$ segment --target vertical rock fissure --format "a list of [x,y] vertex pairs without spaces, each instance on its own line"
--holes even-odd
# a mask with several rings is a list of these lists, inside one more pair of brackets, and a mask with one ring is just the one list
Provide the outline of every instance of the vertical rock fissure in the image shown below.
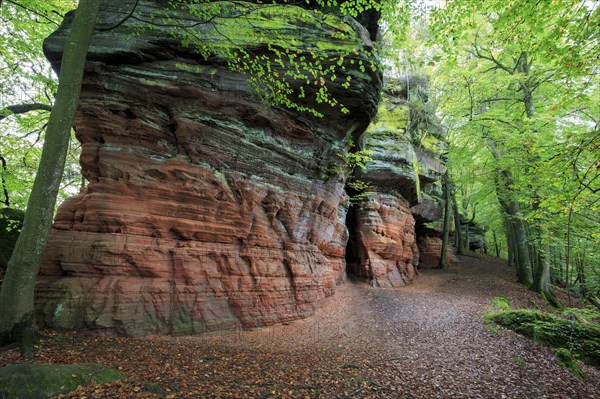
[[357,232],[356,219],[356,212],[355,205],[351,204],[346,215],[345,224],[348,231],[348,239],[345,252],[346,274],[350,279],[359,277],[358,272],[360,265],[360,261],[358,253],[356,237]]

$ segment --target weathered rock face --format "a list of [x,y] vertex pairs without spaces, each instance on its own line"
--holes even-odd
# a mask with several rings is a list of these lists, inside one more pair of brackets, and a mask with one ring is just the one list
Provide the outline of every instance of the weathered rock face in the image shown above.
[[[414,111],[409,101],[411,85],[421,92],[425,83],[413,80],[407,83],[393,82],[388,83],[376,119],[364,134],[363,147],[371,152],[371,159],[364,169],[356,169],[354,178],[369,185],[349,214],[350,242],[349,249],[356,248],[347,257],[349,268],[355,275],[365,278],[375,286],[403,286],[412,280],[417,266],[424,267],[437,266],[441,251],[441,240],[434,225],[443,215],[443,203],[440,179],[446,169],[441,156],[445,149],[445,142],[440,141],[435,122],[429,114]],[[448,252],[451,260],[452,249]]]
[[[131,18],[113,30],[98,32],[92,40],[75,127],[82,145],[81,166],[89,184],[83,193],[66,201],[58,211],[37,285],[38,320],[50,326],[66,328],[80,327],[130,335],[157,333],[188,334],[243,326],[257,326],[304,317],[319,307],[344,276],[344,255],[347,238],[344,207],[338,207],[344,195],[344,180],[323,172],[339,163],[349,138],[360,135],[376,111],[381,83],[379,72],[358,70],[359,61],[370,66],[368,34],[354,23],[295,7],[280,5],[256,6],[248,3],[214,2],[193,7],[219,7],[219,15],[209,23],[193,24],[200,17],[168,11],[173,23],[188,26],[175,31],[160,25],[136,35],[130,34],[165,11],[166,3],[140,0]],[[316,63],[308,54],[317,51],[328,56],[318,61],[325,69],[342,61],[346,70],[336,70],[337,80],[327,84],[328,91],[349,110],[348,114],[313,100],[322,83],[291,78],[297,70],[288,61],[271,65],[272,70],[297,94],[303,87],[306,97],[297,103],[327,114],[322,120],[299,112],[266,107],[250,93],[247,76],[227,66],[231,40],[248,54],[278,58],[263,42],[265,35],[278,49]],[[131,11],[135,1],[117,5],[107,1],[101,11],[100,26],[114,26]],[[57,66],[70,18],[44,45],[48,58]],[[190,32],[214,46],[206,59],[182,44]],[[341,86],[350,77],[349,89]]]
[[415,239],[414,222],[408,202],[399,196],[382,193],[374,193],[368,195],[357,204],[351,208],[348,219],[351,232],[347,257],[349,272],[370,282],[375,287],[399,287],[408,284],[414,276],[414,266],[418,260],[418,255]]
[[415,230],[415,220],[411,212],[411,205],[419,204],[419,195],[418,160],[406,129],[408,118],[407,108],[404,103],[394,102],[388,94],[379,108],[376,121],[366,131],[363,145],[366,150],[371,151],[370,160],[364,169],[359,168],[355,170],[355,178],[360,181],[369,185],[367,192],[359,196],[359,200],[350,210],[348,224],[350,231],[349,253],[347,257],[349,271],[358,276],[364,278],[374,286],[391,287],[404,286],[412,280],[418,259]]
[[487,229],[479,226],[472,222],[464,227],[465,232],[465,241],[468,241],[469,247],[468,245],[469,250],[473,251],[480,250],[485,250],[486,243],[485,236]]
[[[442,238],[438,236],[433,236],[429,234],[419,237],[417,244],[418,245],[420,266],[422,268],[437,268],[440,260],[442,247]],[[448,245],[446,252],[446,262],[449,264],[455,262],[455,254],[452,245]]]

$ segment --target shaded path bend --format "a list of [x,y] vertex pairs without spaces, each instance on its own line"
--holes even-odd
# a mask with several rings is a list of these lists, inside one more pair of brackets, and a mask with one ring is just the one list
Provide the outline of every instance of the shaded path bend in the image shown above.
[[544,306],[538,297],[515,282],[514,271],[508,268],[505,261],[485,256],[459,258],[459,263],[448,271],[434,270],[422,270],[411,286],[392,290],[370,288],[364,284],[350,283],[341,286],[335,296],[317,316],[289,326],[272,327],[248,339],[242,346],[269,347],[282,351],[296,352],[302,349],[331,350],[360,357],[369,369],[373,384],[381,387],[378,392],[365,393],[358,397],[455,398],[600,398],[600,371],[584,366],[589,378],[583,382],[555,364],[552,350],[542,347],[515,333],[502,329],[492,333],[481,320],[482,315],[495,297],[506,295],[514,306]]

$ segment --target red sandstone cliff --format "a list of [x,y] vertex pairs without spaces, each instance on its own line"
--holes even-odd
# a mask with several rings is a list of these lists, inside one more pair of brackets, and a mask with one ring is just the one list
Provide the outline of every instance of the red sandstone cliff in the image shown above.
[[[338,80],[326,85],[334,98],[348,108],[348,112],[309,100],[318,89],[307,87],[305,104],[327,114],[322,120],[281,108],[267,108],[249,92],[247,75],[232,71],[219,51],[204,58],[182,45],[183,31],[157,27],[145,32],[140,21],[149,20],[163,12],[158,2],[142,0],[132,18],[112,30],[98,31],[92,41],[75,128],[82,145],[81,166],[88,184],[83,193],[68,200],[59,208],[37,283],[38,322],[58,328],[85,328],[130,335],[157,333],[184,334],[275,323],[310,315],[332,293],[344,274],[344,257],[347,235],[341,201],[344,195],[344,177],[323,172],[338,164],[350,137],[359,137],[376,111],[381,82],[378,71],[359,72],[359,61],[370,65],[368,33],[333,16],[323,25],[320,14],[290,6],[268,6],[269,19],[260,6],[240,3],[250,34],[224,36],[220,32],[231,32],[232,19],[220,18],[184,29],[224,47],[234,42],[249,53],[276,57],[260,38],[277,23],[279,39],[273,49],[290,44],[294,53],[318,51],[327,55],[319,61],[333,65],[342,59],[346,68],[337,72]],[[132,4],[104,3],[100,26],[113,26],[128,14]],[[61,28],[44,43],[48,58],[58,67],[62,43],[71,20],[67,18]],[[173,21],[189,25],[191,14],[172,14]],[[274,64],[273,69],[282,77],[295,66]],[[296,92],[304,82],[285,77]],[[341,87],[350,76],[350,88]]]

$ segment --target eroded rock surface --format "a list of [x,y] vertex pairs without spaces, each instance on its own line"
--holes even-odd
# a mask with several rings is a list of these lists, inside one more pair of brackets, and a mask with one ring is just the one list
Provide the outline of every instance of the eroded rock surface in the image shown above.
[[[413,278],[417,267],[436,267],[440,257],[441,245],[439,231],[432,226],[439,224],[443,214],[442,188],[440,180],[446,169],[442,155],[447,147],[442,140],[432,113],[421,104],[417,110],[410,100],[411,94],[425,99],[426,81],[412,80],[388,82],[376,119],[364,134],[363,148],[371,151],[370,158],[364,169],[356,168],[354,179],[368,185],[349,212],[349,225],[351,234],[348,257],[349,270],[359,277],[367,279],[373,286],[396,287],[408,284]],[[448,252],[450,261],[453,257],[451,247]]]
[[[359,64],[371,66],[369,35],[354,22],[287,5],[256,6],[249,3],[214,2],[196,7],[221,6],[219,16],[203,24],[186,11],[170,12],[171,24],[185,24],[185,30],[158,26],[145,30],[145,21],[158,21],[166,3],[141,0],[128,20],[111,30],[97,32],[91,45],[75,127],[82,145],[81,166],[89,184],[81,194],[66,201],[58,210],[37,286],[38,321],[59,328],[81,327],[129,335],[156,333],[186,334],[276,323],[309,315],[334,293],[336,283],[344,278],[344,255],[347,238],[344,207],[339,206],[344,194],[344,179],[326,172],[339,163],[350,137],[359,137],[376,111],[382,79],[374,68],[359,69]],[[297,93],[303,85],[306,97],[298,103],[327,115],[321,120],[296,111],[267,107],[250,92],[247,76],[227,66],[231,40],[248,54],[277,58],[273,49],[316,63],[311,53],[326,55],[318,60],[324,69],[340,62],[347,68],[336,70],[337,79],[326,84],[332,96],[350,112],[313,101],[321,80],[291,79],[297,71],[290,61],[272,64],[273,71]],[[132,9],[137,2],[126,1],[116,5],[107,1],[101,10],[100,27],[115,27]],[[61,47],[71,21],[68,17],[62,27],[45,42],[46,54],[56,67],[60,61]],[[215,47],[206,59],[184,44],[190,32]],[[275,43],[270,50],[263,40]]]
[[415,235],[415,223],[408,202],[399,195],[380,193],[373,193],[368,195],[351,208],[348,219],[351,227],[350,240],[348,247],[349,254],[347,255],[349,272],[368,281],[372,285],[378,287],[400,287],[409,283],[415,275],[415,269],[414,265],[418,263],[418,253]]

